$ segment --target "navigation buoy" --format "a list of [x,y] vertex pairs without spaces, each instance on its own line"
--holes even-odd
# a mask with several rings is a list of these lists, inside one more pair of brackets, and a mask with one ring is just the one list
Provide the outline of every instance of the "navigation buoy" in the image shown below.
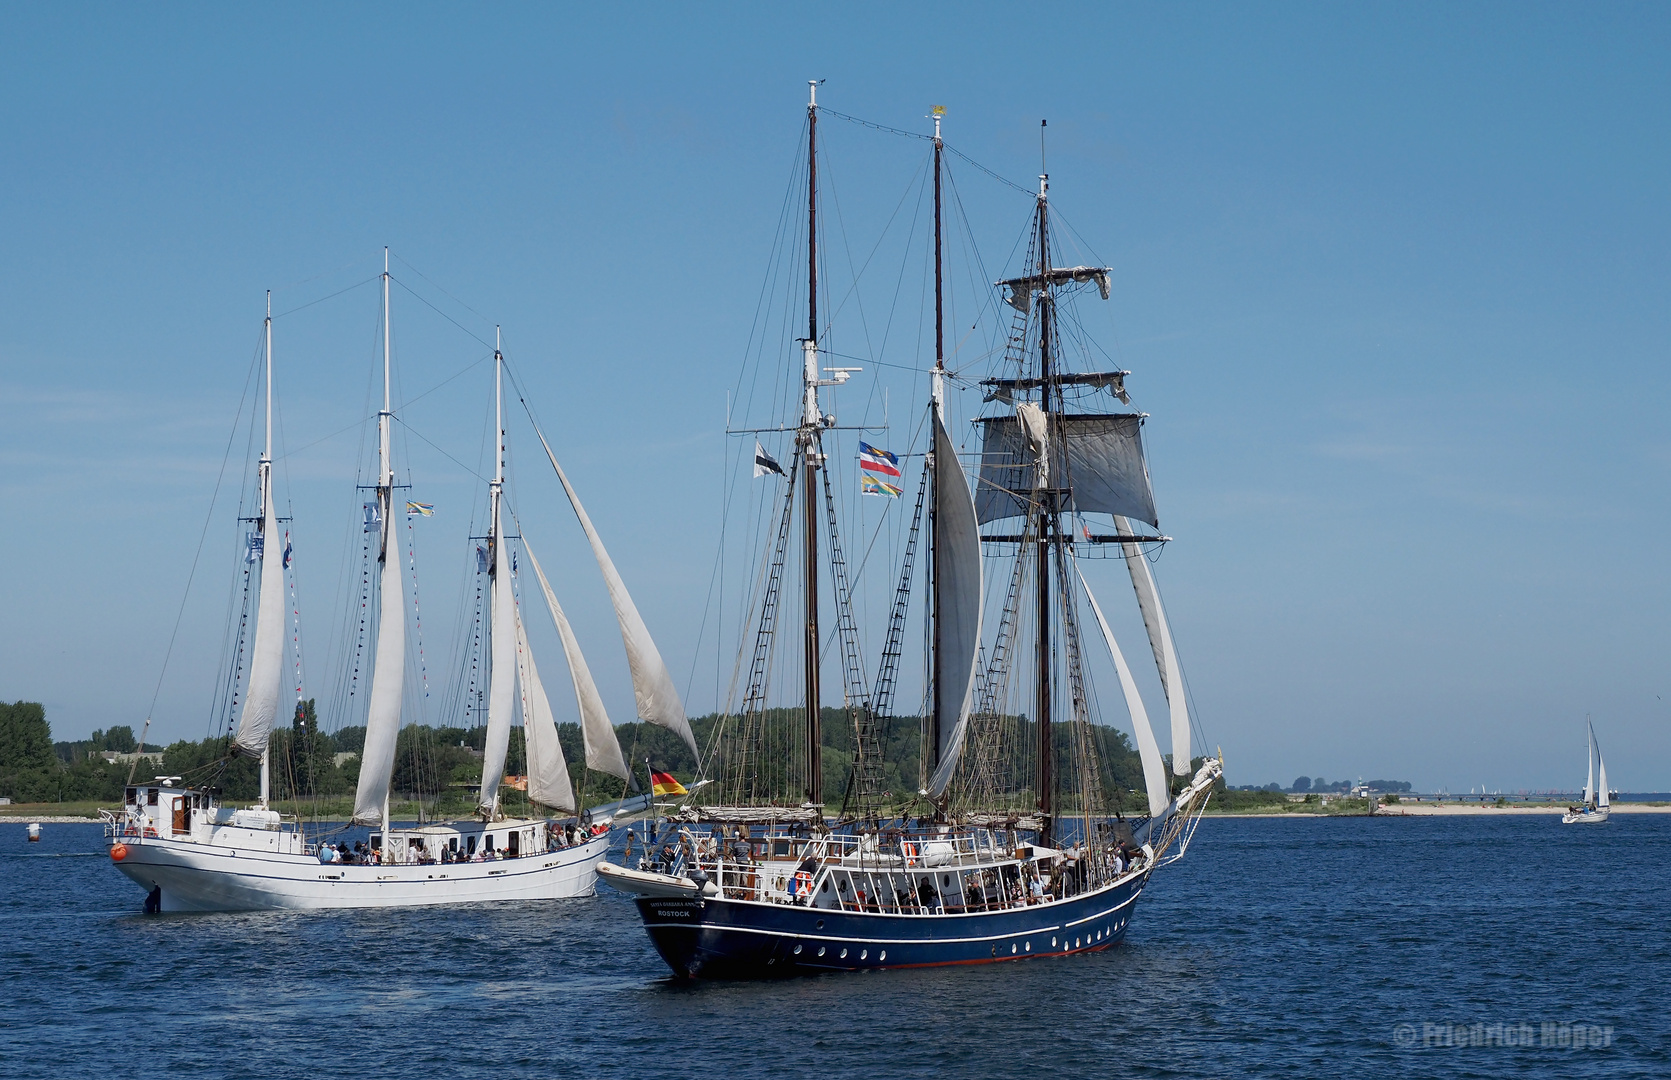
[[41,827],[39,823],[28,823],[27,828],[28,840],[31,842],[38,842],[41,837]]
[[117,843],[110,848],[110,856],[114,862],[119,862],[126,858],[128,850],[125,844]]

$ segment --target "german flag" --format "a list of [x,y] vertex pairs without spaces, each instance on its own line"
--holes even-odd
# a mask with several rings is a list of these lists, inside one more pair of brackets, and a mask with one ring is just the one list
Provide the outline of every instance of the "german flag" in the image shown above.
[[656,796],[689,794],[687,789],[670,774],[651,770],[652,792]]

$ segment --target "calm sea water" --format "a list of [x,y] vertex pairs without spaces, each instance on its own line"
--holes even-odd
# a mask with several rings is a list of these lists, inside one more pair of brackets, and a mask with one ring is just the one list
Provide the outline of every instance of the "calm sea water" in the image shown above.
[[633,1077],[716,1073],[726,1080],[771,1076],[1506,1077],[1671,1077],[1671,816],[1621,815],[1602,828],[1562,828],[1554,818],[1207,820],[1187,858],[1150,885],[1124,946],[1103,955],[956,969],[819,977],[778,984],[674,984],[623,898],[442,910],[144,917],[141,892],[109,866],[96,826],[46,825],[43,843],[28,845],[22,826],[0,825],[0,1073],[7,1077]]

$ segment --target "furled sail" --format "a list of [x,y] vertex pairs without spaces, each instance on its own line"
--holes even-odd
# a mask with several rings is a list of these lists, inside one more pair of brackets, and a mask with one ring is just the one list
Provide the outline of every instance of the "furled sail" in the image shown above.
[[[1137,543],[1124,543],[1122,547],[1170,711],[1173,757],[1173,774],[1186,777],[1192,774],[1190,726],[1186,694],[1174,644],[1148,561]],[[1123,517],[1114,516],[1117,533],[1132,535],[1131,523]]]
[[1080,579],[1114,662],[1131,717],[1143,770],[1151,818],[1157,820],[1164,814],[1171,801],[1167,782],[1164,762],[1144,705],[1128,665],[1086,579],[1081,570]]
[[494,566],[490,595],[491,657],[488,718],[483,761],[483,770],[478,805],[483,813],[493,813],[497,807],[497,797],[505,766],[513,711],[515,706],[515,680],[516,676],[515,631],[516,619],[509,552],[505,545],[502,517],[495,507],[493,526]]
[[271,490],[271,466],[264,462],[261,576],[257,621],[248,684],[234,744],[236,752],[243,756],[259,758],[266,754],[280,699],[285,629],[283,550],[279,540]]
[[538,673],[521,618],[515,617],[516,646],[527,761],[528,797],[534,802],[563,812],[575,812],[577,808],[570,777],[562,752],[552,711]]
[[614,729],[571,627],[537,559],[524,538],[523,548],[542,588],[548,608],[559,633],[576,695],[584,742],[587,768],[626,779],[630,776]]
[[[1141,439],[1142,414],[1050,414],[1051,452],[1044,471],[1052,488],[1069,491],[1057,504],[1063,512],[1106,513],[1125,516],[1159,526]],[[975,506],[981,524],[1030,513],[1035,454],[1030,436],[1016,416],[984,417],[982,460]]]
[[640,718],[668,729],[679,735],[695,755],[700,755],[680,698],[657,648],[599,536],[544,436],[536,426],[536,432],[588,538],[608,589],[621,630],[635,692],[637,711]]
[[[979,529],[969,484],[945,425],[937,413],[934,418],[935,541],[937,556],[935,631],[938,647],[938,677],[935,688],[937,713],[942,719],[937,768],[931,782],[931,794],[937,798],[949,784],[960,756],[973,703],[976,669],[981,640],[983,579]],[[956,716],[955,725],[946,725],[944,720]]]
[[[380,823],[389,791],[401,719],[405,656],[404,595],[398,547],[390,536],[386,541],[380,580],[380,615],[369,708],[355,801],[354,820],[360,823]],[[391,530],[385,519],[384,530]]]

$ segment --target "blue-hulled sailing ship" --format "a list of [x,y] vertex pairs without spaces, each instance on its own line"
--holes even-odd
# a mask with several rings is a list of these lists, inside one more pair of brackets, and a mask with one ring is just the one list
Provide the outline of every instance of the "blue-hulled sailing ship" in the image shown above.
[[[984,381],[978,460],[966,471],[946,413],[947,371],[943,311],[943,142],[938,108],[933,135],[935,339],[924,464],[876,677],[865,675],[824,441],[839,427],[819,391],[846,381],[853,369],[824,366],[818,310],[818,120],[815,83],[807,111],[806,205],[807,337],[800,340],[801,391],[790,464],[759,454],[779,485],[766,564],[758,577],[738,668],[740,693],[700,759],[700,781],[619,865],[601,864],[603,880],[631,894],[658,952],[678,977],[727,978],[1016,960],[1108,949],[1121,941],[1154,872],[1183,856],[1222,769],[1218,759],[1190,757],[1191,727],[1181,670],[1147,556],[1163,543],[1141,439],[1146,413],[1094,408],[1109,398],[1129,407],[1125,371],[1074,370],[1058,310],[1092,288],[1108,299],[1111,271],[1101,266],[1058,267],[1053,259],[1048,177],[1041,174],[1021,272],[998,283],[1012,320],[996,372]],[[926,549],[926,669],[918,798],[902,807],[884,791],[883,771],[919,538]],[[1170,776],[1137,684],[1079,562],[1092,553],[1123,561],[1136,595],[1171,721]],[[1083,616],[1086,612],[1118,676],[1144,774],[1142,805],[1108,774],[1108,743],[1089,684]],[[853,759],[840,807],[825,805],[820,659],[827,647],[839,648]],[[776,634],[800,614],[798,708],[768,707]],[[829,569],[835,633],[821,624],[820,566]]]

